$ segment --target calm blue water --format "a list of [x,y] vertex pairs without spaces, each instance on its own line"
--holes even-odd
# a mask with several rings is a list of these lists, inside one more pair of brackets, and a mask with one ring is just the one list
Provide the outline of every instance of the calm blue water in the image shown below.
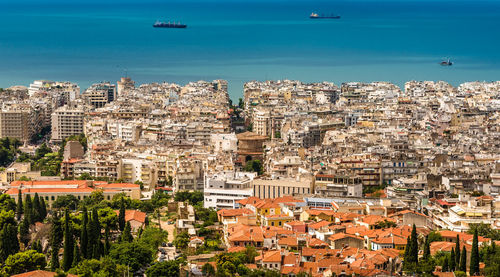
[[[200,79],[227,79],[230,83],[230,93],[233,99],[240,97],[244,81],[287,78],[308,81],[392,81],[399,85],[409,80],[444,80],[456,84],[466,81],[500,79],[500,1],[479,2],[475,1],[394,1],[390,2],[351,0],[335,1],[285,1],[253,2],[208,0],[203,2],[169,1],[145,4],[96,4],[11,4],[0,1],[0,88],[15,85],[27,85],[34,79],[66,80],[76,82],[83,88],[94,82],[106,80],[115,82],[127,70],[129,75],[138,82],[166,81],[183,83]],[[180,21],[189,25],[185,30],[156,29],[151,26],[156,19]],[[313,11],[320,13],[337,13],[343,15],[341,20],[309,20],[308,15]],[[451,67],[440,67],[437,62],[448,55],[456,64]]]

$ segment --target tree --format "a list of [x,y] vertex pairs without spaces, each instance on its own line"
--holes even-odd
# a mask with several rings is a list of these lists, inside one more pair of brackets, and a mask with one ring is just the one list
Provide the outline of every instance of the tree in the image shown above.
[[447,257],[446,259],[445,257],[444,262],[442,266],[442,272],[449,272],[449,261]]
[[54,271],[60,267],[59,260],[59,252],[60,246],[62,242],[62,238],[64,235],[60,221],[57,213],[54,213],[52,220],[51,233],[51,263],[50,261],[51,266],[51,270]]
[[17,220],[19,221],[20,220],[23,213],[23,208],[22,193],[20,189],[18,191],[18,201],[16,211]]
[[184,231],[185,232],[178,233],[174,240],[174,245],[177,247],[175,248],[183,249],[187,247],[189,243],[189,235],[188,233]]
[[462,251],[461,250],[461,255],[459,269],[460,271],[465,272],[467,271],[466,267],[467,257],[467,251],[464,244]]
[[[15,224],[10,223],[5,223],[0,231],[0,262],[6,260],[10,255],[14,254],[19,251],[19,242],[17,236],[17,229]],[[13,219],[13,212],[12,214],[12,221]]]
[[455,271],[456,267],[455,260],[456,262],[455,256],[455,252],[454,248],[452,248],[449,258],[450,258],[449,265],[450,271]]
[[46,204],[43,198],[44,197],[40,197],[40,206],[41,212],[40,210],[41,217],[41,221],[43,221],[46,217],[47,215]]
[[20,240],[24,245],[25,249],[26,248],[30,240],[30,232],[29,228],[30,226],[28,220],[25,218],[23,218],[23,219],[19,225],[19,234]]
[[480,259],[479,255],[478,238],[478,230],[476,229],[474,233],[473,241],[472,246],[470,262],[470,274],[471,276],[480,274],[479,273],[479,267]]
[[468,231],[469,234],[474,234],[477,230],[478,236],[480,236],[485,237],[496,240],[500,240],[500,231],[498,230],[492,229],[490,224],[480,223],[472,223],[468,226],[470,227]]
[[73,255],[73,259],[71,267],[75,267],[79,264],[80,260],[80,252],[77,244],[75,242],[74,244]]
[[125,227],[125,212],[126,214],[124,199],[122,196],[121,200],[119,213],[118,222],[119,227],[120,231],[123,231]]
[[89,256],[87,252],[88,246],[88,213],[86,208],[84,206],[83,211],[83,216],[81,232],[80,241],[80,246],[83,258],[89,258]]
[[133,237],[131,233],[131,227],[130,222],[127,222],[123,231],[120,237],[120,241],[125,242],[131,242],[133,241]]
[[109,256],[115,263],[126,265],[130,265],[130,267],[134,272],[138,270],[148,264],[153,260],[153,252],[150,247],[143,243],[137,242],[123,242],[117,243],[111,245]]
[[418,239],[415,225],[413,225],[412,232],[411,232],[409,256],[410,258],[410,262],[414,263],[418,263]]
[[455,269],[458,270],[459,270],[460,260],[461,255],[460,250],[460,241],[458,233],[456,238],[455,255]]
[[116,230],[117,227],[118,217],[116,213],[112,208],[108,207],[101,209],[98,210],[100,228],[102,229],[102,228],[106,229],[107,227],[111,230]]
[[36,149],[35,154],[35,159],[38,160],[45,156],[47,154],[52,153],[52,151],[44,142],[40,147]]
[[38,240],[34,242],[32,246],[32,250],[34,250],[40,253],[44,253],[43,252],[42,246],[40,240]]
[[410,235],[408,238],[407,236],[407,240],[404,254],[404,265],[408,264],[409,262],[410,264],[410,259],[412,259],[408,256],[410,256],[410,244],[411,246]]
[[63,195],[61,196],[60,196],[53,202],[52,207],[57,209],[62,208],[70,208],[68,209],[76,210],[80,201],[73,195]]
[[247,162],[246,163],[243,169],[243,170],[249,172],[257,172],[260,176],[263,172],[262,162],[259,160],[251,160]]
[[429,236],[427,235],[425,239],[425,241],[423,253],[423,258],[424,260],[428,260],[429,259],[431,255],[430,256],[430,251]]
[[104,257],[99,260],[95,259],[86,259],[81,262],[70,270],[69,273],[85,277],[101,276],[112,277],[117,277],[126,276],[127,271],[127,267],[116,263],[108,257]]
[[179,263],[178,261],[167,261],[165,262],[161,262],[153,264],[146,272],[146,276],[151,277],[161,277],[165,276],[174,277],[178,277],[180,276]]
[[70,229],[70,222],[69,213],[68,209],[66,209],[65,214],[64,236],[64,247],[63,262],[62,267],[64,271],[68,271],[70,269],[73,262],[73,254],[74,250],[73,241],[72,231]]
[[16,204],[14,199],[7,194],[0,194],[0,210],[7,211],[16,211]]
[[33,215],[32,213],[33,209],[30,195],[28,194],[27,193],[25,197],[24,210],[24,215],[27,219],[30,225],[34,223],[33,220]]
[[88,239],[87,254],[88,256],[97,259],[101,258],[100,257],[100,251],[99,247],[100,243],[100,237],[101,231],[97,209],[94,207],[91,218],[89,222],[88,229]]
[[104,250],[104,254],[106,257],[109,253],[109,252],[111,245],[109,240],[110,232],[109,228],[110,227],[106,226],[105,231],[105,237]]
[[215,270],[215,269],[211,264],[207,262],[202,267],[202,272],[204,276],[210,277],[215,276],[216,271]]
[[442,236],[439,232],[435,231],[431,231],[433,232],[429,233],[428,238],[429,236],[429,244],[430,244],[435,241],[441,241],[443,240]]
[[162,243],[167,241],[168,237],[168,233],[166,231],[155,228],[147,227],[143,232],[141,236],[139,241],[143,243],[152,247],[152,249],[157,249]]
[[32,212],[33,219],[33,223],[42,221],[41,209],[40,200],[37,192],[35,195],[33,199],[33,214]]
[[11,275],[20,274],[26,272],[45,268],[46,264],[45,256],[44,255],[33,250],[29,250],[24,252],[20,252],[9,256],[5,262],[4,267],[2,271],[10,276]]

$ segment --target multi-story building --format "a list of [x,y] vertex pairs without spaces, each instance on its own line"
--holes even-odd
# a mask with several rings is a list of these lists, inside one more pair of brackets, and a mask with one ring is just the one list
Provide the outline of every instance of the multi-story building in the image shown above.
[[176,168],[174,175],[174,184],[177,191],[182,190],[196,190],[200,191],[203,190],[204,184],[203,185],[204,172],[203,163],[199,160],[192,160],[182,159],[177,161]]
[[19,139],[21,141],[25,142],[29,141],[36,132],[38,132],[37,128],[41,127],[34,124],[34,114],[33,109],[29,106],[25,105],[13,106],[15,105],[5,107],[0,110],[0,138],[6,137]]
[[362,197],[363,189],[362,179],[357,176],[344,176],[340,175],[320,174],[316,174],[314,188],[315,186],[315,192],[317,195],[329,197]]
[[287,179],[283,178],[277,179],[255,179],[252,181],[254,196],[258,197],[262,199],[269,198],[275,198],[287,195],[295,196],[300,195],[313,194],[313,185],[312,181],[310,177],[306,177],[300,178],[299,177],[295,179]]
[[230,208],[230,209],[237,208],[237,201],[253,196],[253,188],[251,182],[256,176],[256,173],[246,172],[223,172],[223,173],[205,176],[204,197],[204,208],[213,208],[217,209]]
[[84,113],[83,109],[77,107],[71,106],[63,106],[54,111],[52,115],[52,124],[51,128],[52,132],[51,139],[53,141],[59,142],[70,136],[77,135],[84,133]]
[[117,95],[116,92],[116,85],[108,83],[97,83],[99,84],[94,84],[90,87],[82,94],[82,98],[86,100],[87,103],[95,108],[99,108],[103,107],[107,103],[109,103],[115,100]]
[[90,197],[91,193],[96,190],[102,190],[104,198],[107,200],[111,200],[115,194],[124,193],[132,199],[139,200],[141,195],[140,186],[135,184],[127,183],[118,183],[120,184],[102,182],[87,180],[65,180],[63,181],[15,181],[11,183],[10,188],[6,193],[17,202],[18,200],[18,193],[20,189],[23,196],[29,195],[33,198],[36,192],[40,197],[44,199],[46,204],[50,207],[55,200],[59,197],[67,195],[72,195],[81,200]]

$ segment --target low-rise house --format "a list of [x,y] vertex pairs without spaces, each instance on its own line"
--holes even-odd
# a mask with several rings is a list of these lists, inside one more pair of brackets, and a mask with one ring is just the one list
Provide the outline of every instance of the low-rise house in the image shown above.
[[[136,210],[126,210],[125,213],[125,221],[130,223],[132,231],[135,232],[145,227],[146,219],[146,213]],[[119,214],[119,210],[115,210],[118,216]]]
[[362,249],[364,246],[364,239],[361,237],[355,235],[343,233],[337,233],[327,237],[330,242],[331,248],[336,249],[342,249],[345,247],[349,247]]

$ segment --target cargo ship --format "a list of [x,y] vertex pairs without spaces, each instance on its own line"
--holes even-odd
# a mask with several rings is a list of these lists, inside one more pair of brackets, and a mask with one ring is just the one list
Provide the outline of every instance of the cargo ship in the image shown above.
[[187,26],[186,24],[174,23],[176,22],[171,23],[170,21],[168,22],[164,22],[156,21],[153,25],[154,28],[186,28]]
[[327,16],[323,15],[319,15],[319,14],[313,12],[309,17],[311,19],[339,19],[341,18],[340,15],[332,15],[334,14]]

